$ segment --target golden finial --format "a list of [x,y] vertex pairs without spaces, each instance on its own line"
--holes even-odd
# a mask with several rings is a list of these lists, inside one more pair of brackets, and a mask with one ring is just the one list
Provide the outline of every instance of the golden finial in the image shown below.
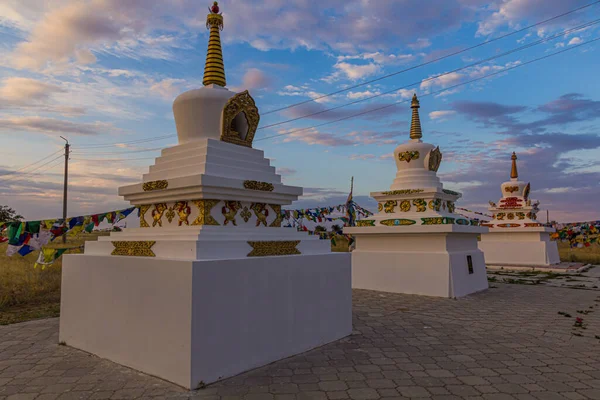
[[420,106],[416,93],[412,97],[411,105],[412,111],[412,116],[410,132],[410,139],[420,139],[422,136],[422,132],[419,115],[418,110]]
[[517,166],[516,162],[517,158],[517,156],[515,152],[513,152],[511,158],[512,162],[511,175],[510,174],[511,179],[517,179],[518,177]]
[[207,17],[206,24],[207,28],[210,29],[208,48],[205,67],[203,81],[203,85],[215,84],[224,87],[226,86],[226,80],[219,31],[223,29],[223,18],[219,11],[218,2],[214,1],[213,6],[209,8],[210,12]]

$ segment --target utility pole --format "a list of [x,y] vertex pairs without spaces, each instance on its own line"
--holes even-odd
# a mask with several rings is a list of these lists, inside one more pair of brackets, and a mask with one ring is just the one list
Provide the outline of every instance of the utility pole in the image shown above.
[[549,224],[549,211],[547,208],[547,224]]
[[67,208],[67,199],[68,177],[68,162],[69,158],[70,146],[67,139],[61,136],[60,136],[65,142],[65,158],[64,181],[63,204],[63,227],[65,231],[62,237],[63,243],[66,243],[66,230]]

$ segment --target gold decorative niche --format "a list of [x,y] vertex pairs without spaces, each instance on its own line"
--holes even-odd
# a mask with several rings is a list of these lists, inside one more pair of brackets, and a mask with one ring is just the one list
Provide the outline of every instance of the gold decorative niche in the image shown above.
[[222,121],[221,140],[225,142],[248,147],[252,147],[252,142],[258,126],[260,118],[259,112],[253,99],[247,90],[237,94],[228,100],[223,110]]

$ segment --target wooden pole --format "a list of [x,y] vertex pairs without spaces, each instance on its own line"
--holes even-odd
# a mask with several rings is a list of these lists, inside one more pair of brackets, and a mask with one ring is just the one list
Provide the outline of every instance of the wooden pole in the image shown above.
[[[63,227],[66,228],[67,211],[68,179],[68,162],[69,158],[70,146],[67,139],[61,136],[60,136],[65,142],[65,156],[64,177],[63,200]],[[65,233],[63,233],[62,239],[63,243],[66,243],[66,234],[66,229],[63,229]]]

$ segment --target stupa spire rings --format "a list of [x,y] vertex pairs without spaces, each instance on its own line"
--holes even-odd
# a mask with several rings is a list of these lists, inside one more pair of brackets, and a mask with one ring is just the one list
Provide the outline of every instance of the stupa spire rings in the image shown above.
[[517,179],[518,177],[517,165],[516,160],[517,160],[517,156],[515,152],[513,152],[511,157],[512,163],[511,172],[511,176],[510,174],[511,179]]
[[218,3],[216,0],[209,9],[210,12],[207,16],[206,25],[210,31],[208,45],[203,81],[203,85],[215,84],[222,87],[226,87],[226,80],[222,52],[220,37],[220,32],[223,28],[223,18],[219,11]]
[[422,136],[422,132],[419,114],[418,110],[420,107],[419,101],[417,97],[416,92],[412,98],[411,105],[412,111],[412,115],[410,131],[410,139],[420,139]]

